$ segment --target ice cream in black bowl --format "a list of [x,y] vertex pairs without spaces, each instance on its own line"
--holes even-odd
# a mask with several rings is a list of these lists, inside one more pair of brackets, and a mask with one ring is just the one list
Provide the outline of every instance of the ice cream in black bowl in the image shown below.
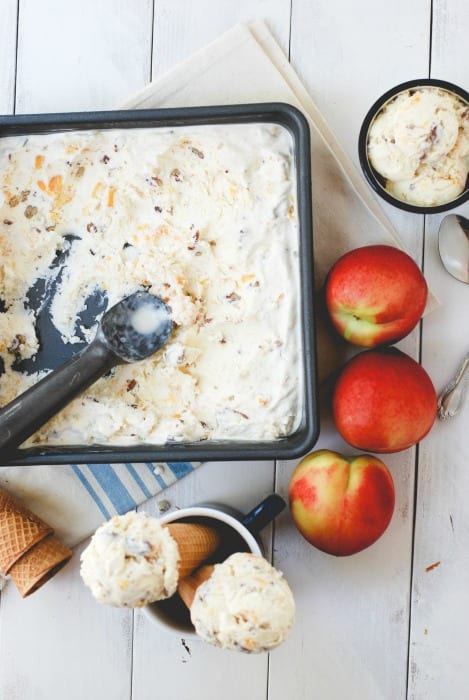
[[373,189],[386,201],[404,210],[416,213],[438,213],[454,208],[469,199],[469,93],[460,87],[445,81],[434,79],[417,79],[400,84],[385,93],[372,105],[364,120],[359,135],[359,158],[365,177]]

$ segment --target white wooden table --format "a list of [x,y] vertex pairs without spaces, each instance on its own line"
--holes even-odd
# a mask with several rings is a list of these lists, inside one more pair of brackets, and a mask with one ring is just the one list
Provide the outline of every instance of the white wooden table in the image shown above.
[[[312,548],[296,532],[286,512],[263,538],[267,549],[294,589],[299,614],[291,639],[270,655],[250,656],[216,650],[196,640],[187,645],[180,637],[162,634],[140,613],[97,606],[79,579],[79,550],[69,565],[31,598],[23,601],[10,584],[0,599],[0,700],[155,700],[228,699],[311,700],[466,700],[469,696],[468,659],[469,597],[469,477],[468,402],[462,414],[446,423],[438,423],[419,447],[385,458],[394,476],[397,490],[396,510],[391,526],[377,545],[351,558],[335,559]],[[264,17],[348,153],[356,161],[357,133],[366,109],[383,91],[404,80],[431,75],[468,86],[467,37],[469,33],[469,6],[466,0],[256,0],[0,0],[0,113],[23,113],[110,108],[237,22]],[[425,275],[443,304],[400,346],[422,362],[440,392],[469,347],[469,288],[446,275],[438,259],[436,237],[441,214],[425,218],[385,207],[412,255],[422,263]],[[175,507],[210,498],[248,509],[273,489],[285,496],[294,463],[208,464],[164,493]],[[343,448],[325,414],[319,446]],[[144,508],[155,513],[156,504],[148,501]]]

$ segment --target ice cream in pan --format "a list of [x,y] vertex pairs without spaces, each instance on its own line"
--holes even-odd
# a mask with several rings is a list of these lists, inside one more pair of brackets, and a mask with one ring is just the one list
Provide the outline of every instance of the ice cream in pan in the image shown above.
[[178,587],[178,593],[190,610],[191,618],[197,634],[204,640],[221,648],[254,653],[268,651],[279,645],[287,638],[294,623],[295,605],[292,592],[282,573],[276,569],[264,558],[250,553],[241,552],[230,555],[223,563],[202,567],[189,577],[181,581]]
[[52,340],[59,354],[68,357],[93,338],[102,312],[124,298],[143,289],[164,300],[171,310],[175,328],[169,343],[160,353],[132,366],[120,366],[103,377],[34,434],[25,446],[50,445],[161,445],[172,442],[273,440],[293,434],[302,421],[303,390],[302,386],[299,278],[299,233],[293,141],[287,129],[274,124],[213,124],[172,128],[120,129],[12,136],[0,138],[0,255],[4,263],[0,273],[0,361],[2,372],[0,403],[6,405],[56,366],[50,350]]
[[162,525],[158,519],[133,511],[123,515],[114,517],[99,527],[81,557],[81,577],[98,602],[118,607],[138,607],[167,598],[175,593],[179,581],[186,577],[217,549],[220,535],[212,528],[201,524],[177,523]]

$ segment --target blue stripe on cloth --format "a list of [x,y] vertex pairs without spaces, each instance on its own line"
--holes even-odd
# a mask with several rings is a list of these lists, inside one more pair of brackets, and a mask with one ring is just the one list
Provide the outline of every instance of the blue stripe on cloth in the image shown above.
[[155,472],[155,468],[154,464],[150,463],[145,463],[145,465],[159,485],[160,485],[161,489],[165,489],[167,486],[167,484],[161,476]]
[[72,464],[71,466],[73,471],[79,480],[93,499],[101,512],[106,519],[109,519],[111,516],[109,512],[98,495],[89,482],[86,478],[78,465]]
[[95,478],[111,501],[118,514],[122,514],[137,506],[137,504],[123,484],[115,472],[110,464],[89,464],[88,467]]
[[193,467],[192,463],[186,462],[179,462],[175,463],[167,463],[173,473],[177,479],[181,478],[186,475],[190,472],[193,471]]
[[143,481],[137,472],[134,466],[130,463],[126,463],[125,465],[127,469],[143,493],[148,499],[153,495],[148,489]]

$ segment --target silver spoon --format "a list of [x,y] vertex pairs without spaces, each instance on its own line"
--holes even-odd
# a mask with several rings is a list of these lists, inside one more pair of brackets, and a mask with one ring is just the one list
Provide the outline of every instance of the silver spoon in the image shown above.
[[0,456],[16,448],[62,408],[114,366],[145,359],[154,353],[167,342],[173,327],[169,308],[162,299],[147,292],[138,292],[124,299],[109,309],[102,317],[95,339],[85,348],[61,366],[53,370],[44,378],[0,410]]
[[463,403],[469,379],[469,372],[467,372],[469,365],[469,353],[467,353],[452,380],[444,390],[440,396],[438,402],[438,415],[440,419],[446,419],[455,416],[459,411]]
[[444,217],[440,224],[438,238],[438,244],[440,256],[443,264],[447,271],[455,278],[465,283],[469,284],[469,220],[458,214],[451,214]]
[[[458,214],[451,214],[444,217],[440,224],[438,238],[439,253],[443,264],[447,271],[455,278],[465,283],[469,283],[469,220]],[[466,371],[469,365],[469,352],[463,360],[454,377],[439,397],[438,404],[438,416],[442,419],[447,419],[457,414],[462,406],[466,391],[467,382],[469,374],[466,378]]]

